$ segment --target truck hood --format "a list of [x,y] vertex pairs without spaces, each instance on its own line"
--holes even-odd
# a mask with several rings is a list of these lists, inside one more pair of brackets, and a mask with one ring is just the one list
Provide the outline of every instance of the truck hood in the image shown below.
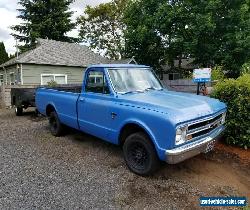
[[163,112],[166,114],[171,116],[170,119],[175,121],[175,123],[183,122],[199,118],[216,113],[226,108],[225,104],[216,99],[211,98],[203,96],[199,96],[194,94],[177,92],[164,90],[159,91],[155,90],[151,90],[153,91],[149,91],[141,93],[134,93],[122,95],[119,95],[119,99],[122,99],[123,102],[153,110],[157,110],[159,112]]

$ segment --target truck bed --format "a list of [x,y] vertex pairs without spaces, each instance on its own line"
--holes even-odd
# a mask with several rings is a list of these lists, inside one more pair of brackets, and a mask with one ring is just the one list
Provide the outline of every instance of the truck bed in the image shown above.
[[40,86],[45,88],[48,89],[52,89],[60,91],[75,93],[81,93],[82,86],[80,85],[63,85],[59,86],[53,87],[44,86]]
[[46,109],[48,105],[50,105],[56,108],[56,112],[58,115],[60,120],[65,124],[72,127],[77,129],[78,128],[77,109],[77,102],[80,95],[81,89],[81,87],[75,86],[67,86],[61,87],[63,86],[59,87],[55,87],[51,88],[51,87],[48,88],[44,87],[37,89],[36,94],[36,104],[39,109],[39,112],[43,114],[44,115],[46,115]]

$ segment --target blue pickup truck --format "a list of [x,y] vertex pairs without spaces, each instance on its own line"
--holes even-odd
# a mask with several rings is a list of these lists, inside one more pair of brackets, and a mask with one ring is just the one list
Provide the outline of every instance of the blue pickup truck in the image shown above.
[[224,129],[226,110],[226,105],[218,100],[207,97],[184,93],[169,91],[163,87],[151,68],[147,66],[141,65],[109,64],[111,65],[92,65],[85,72],[83,79],[83,83],[81,90],[69,91],[62,91],[54,89],[42,88],[38,89],[36,93],[36,104],[38,111],[44,115],[48,116],[51,134],[55,136],[59,136],[63,134],[64,126],[68,126],[92,135],[109,142],[122,146],[125,161],[129,169],[135,173],[141,175],[147,175],[152,173],[158,168],[160,161],[164,161],[170,164],[175,164],[201,153],[206,153],[213,149],[214,143]]

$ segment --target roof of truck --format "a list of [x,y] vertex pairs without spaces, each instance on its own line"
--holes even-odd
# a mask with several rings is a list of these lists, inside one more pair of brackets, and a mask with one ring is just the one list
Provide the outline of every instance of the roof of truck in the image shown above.
[[97,67],[102,68],[148,68],[150,67],[145,65],[129,64],[95,64],[97,65],[92,65],[88,67],[92,67],[99,68]]

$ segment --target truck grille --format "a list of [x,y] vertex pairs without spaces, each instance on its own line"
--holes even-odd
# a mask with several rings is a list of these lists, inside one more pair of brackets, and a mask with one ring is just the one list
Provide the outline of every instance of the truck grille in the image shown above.
[[225,113],[222,113],[218,115],[208,119],[191,123],[188,125],[187,134],[187,139],[193,140],[193,139],[204,135],[209,133],[216,128],[223,124],[225,120]]

